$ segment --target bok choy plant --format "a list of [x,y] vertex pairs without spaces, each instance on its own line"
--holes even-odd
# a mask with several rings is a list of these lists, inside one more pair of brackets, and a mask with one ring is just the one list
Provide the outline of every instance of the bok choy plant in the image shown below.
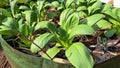
[[[60,26],[59,28],[55,28],[57,27],[51,22],[47,21],[43,21],[38,24],[35,26],[35,30],[44,29],[48,29],[50,32],[45,33],[41,34],[37,37],[35,39],[33,42],[37,44],[40,48],[43,48],[49,44],[53,42],[57,42],[56,43],[53,48],[48,49],[46,53],[51,57],[52,58],[50,58],[45,54],[42,55],[42,57],[49,59],[54,58],[61,50],[65,50],[65,54],[67,58],[71,63],[72,64],[77,68],[92,68],[94,64],[94,62],[93,58],[88,49],[82,42],[73,42],[73,40],[76,36],[81,35],[92,35],[94,33],[94,29],[90,26],[85,24],[79,24],[79,18],[80,20],[78,12],[77,12],[74,10],[69,8],[67,9],[66,9],[61,13],[60,18],[59,24]],[[33,53],[36,53],[42,49],[39,49],[36,45],[32,43],[30,48]]]

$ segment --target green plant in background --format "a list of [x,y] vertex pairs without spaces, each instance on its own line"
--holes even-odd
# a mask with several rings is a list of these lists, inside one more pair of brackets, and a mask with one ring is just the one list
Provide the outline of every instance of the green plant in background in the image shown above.
[[[27,40],[27,39],[31,40],[38,34],[34,34],[35,32],[35,25],[40,24],[38,23],[42,20],[44,20],[44,16],[41,15],[44,15],[46,13],[45,8],[46,7],[48,6],[44,5],[44,3],[48,3],[44,1],[30,2],[30,4],[26,3],[27,4],[18,5],[18,1],[16,0],[15,0],[11,2],[11,7],[7,9],[0,8],[0,34],[5,35],[5,36],[7,39],[11,39],[12,37],[12,41],[14,38],[14,41],[18,43],[20,46],[29,47],[30,47],[30,44],[31,42]],[[24,36],[27,38],[26,40],[23,36]]]
[[[73,39],[78,35],[92,35],[94,33],[94,29],[91,27],[85,24],[79,24],[79,17],[78,12],[76,12],[72,9],[67,9],[63,11],[60,16],[60,21],[59,23],[60,27],[58,28],[53,24],[47,21],[44,21],[37,25],[35,27],[36,30],[45,28],[49,30],[50,32],[51,33],[46,33],[42,34],[35,38],[35,40],[33,42],[37,44],[40,48],[43,48],[49,44],[53,42],[57,42],[56,43],[53,48],[48,49],[46,53],[50,56],[49,58],[46,54],[42,55],[45,58],[50,59],[55,57],[55,55],[57,55],[61,50],[65,50],[65,54],[70,62],[77,68],[81,68],[79,67],[86,68],[92,68],[94,63],[94,61],[89,51],[85,45],[83,43],[79,42],[73,42]],[[39,51],[41,50],[34,44],[31,44],[31,50],[34,54],[35,53]]]

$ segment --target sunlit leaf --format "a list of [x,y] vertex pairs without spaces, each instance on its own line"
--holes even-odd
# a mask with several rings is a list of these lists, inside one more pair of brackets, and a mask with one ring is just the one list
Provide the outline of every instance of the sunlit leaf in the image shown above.
[[29,24],[30,25],[32,25],[32,21],[33,22],[37,21],[37,14],[34,12],[30,10],[28,10],[24,12],[26,20]]
[[[38,51],[42,50],[40,48],[43,48],[50,43],[55,40],[54,36],[51,33],[46,33],[39,36],[33,41],[34,43],[32,43],[30,48],[31,50],[34,53],[38,52]],[[37,44],[38,46],[41,47],[39,48],[35,44]],[[35,43],[35,44],[34,43]]]
[[60,18],[60,20],[59,25],[63,26],[70,15],[74,12],[73,9],[66,9],[61,13]]
[[51,57],[49,57],[45,54],[42,55],[42,57],[49,59],[54,58],[56,54],[58,54],[59,53],[61,49],[55,46],[53,48],[49,48],[46,53]]
[[[95,14],[93,15],[92,15],[84,19],[83,22],[88,24],[89,26],[93,26],[95,24],[100,20],[105,17],[103,14]],[[82,23],[81,21],[80,23]]]
[[85,6],[81,6],[77,8],[77,11],[82,11],[87,10],[87,7]]
[[16,29],[18,27],[17,23],[14,18],[8,17],[9,18],[5,18],[2,22],[3,25],[13,29]]
[[37,3],[38,7],[37,8],[39,15],[41,11],[45,2],[44,0],[43,1],[41,0],[42,1],[38,0]]
[[17,2],[18,4],[17,0],[13,0],[15,1],[12,1],[11,5],[11,9],[13,17],[16,17],[14,16],[18,13],[18,9]]
[[74,64],[72,65],[76,67],[74,68],[93,68],[94,62],[93,58],[88,49],[87,50],[87,46],[86,48],[85,45],[79,42],[80,43],[74,43],[71,45],[72,46],[68,48],[65,53],[68,59],[71,63],[72,64]]
[[79,21],[79,15],[76,11],[75,13],[71,14],[66,21],[66,22],[63,26],[64,29],[65,27],[65,30],[68,30],[77,25],[78,25]]
[[77,35],[92,35],[94,33],[94,29],[91,27],[87,25],[78,25],[76,26],[69,31],[69,39],[70,39],[76,36]]
[[67,9],[68,7],[69,9],[70,5],[75,1],[73,0],[67,0],[65,5]]
[[105,20],[101,20],[96,23],[99,28],[103,29],[111,27],[113,25],[111,23]]
[[58,1],[53,1],[52,4],[54,7],[59,7],[60,5]]
[[29,10],[30,8],[26,6],[20,6],[19,9],[25,11],[25,10]]
[[51,22],[48,21],[42,21],[38,23],[35,27],[35,31],[40,29],[49,28],[47,26],[49,25],[47,24]]

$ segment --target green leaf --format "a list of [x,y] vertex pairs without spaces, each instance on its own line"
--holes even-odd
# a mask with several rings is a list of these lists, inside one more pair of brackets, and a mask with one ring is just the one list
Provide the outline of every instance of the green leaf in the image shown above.
[[[90,16],[86,18],[85,18],[83,22],[87,23],[89,26],[93,26],[95,24],[100,20],[105,17],[103,14],[95,14]],[[80,23],[82,23],[81,21]]]
[[[41,48],[43,48],[50,43],[55,40],[54,36],[50,33],[46,33],[44,34],[43,34],[37,37],[33,42],[39,46]],[[40,49],[35,45],[32,43],[30,48],[33,53],[36,53],[41,50],[42,49]]]
[[58,12],[49,12],[49,14],[47,14],[46,19],[48,20],[58,16],[57,13]]
[[42,1],[38,0],[37,3],[37,9],[39,14],[40,14],[42,9],[45,2],[46,1]]
[[26,47],[30,47],[31,42],[25,38],[21,36],[19,36],[19,38],[21,41],[22,42],[17,41],[17,43],[21,46]]
[[31,0],[18,0],[19,3],[26,3]]
[[71,62],[72,65],[76,67],[74,68],[93,68],[94,62],[93,58],[89,51],[88,50],[86,46],[85,48],[85,45],[79,42],[80,43],[74,43],[70,46],[72,47],[70,47],[66,50],[65,54],[70,62]]
[[24,12],[26,21],[27,21],[27,24],[28,22],[31,27],[32,23],[32,22],[36,22],[37,20],[37,14],[34,12],[30,10],[28,10]]
[[17,0],[13,0],[15,1],[12,1],[11,5],[11,9],[13,17],[15,17],[15,16],[18,12]]
[[111,23],[105,20],[101,20],[96,23],[99,28],[103,29],[111,27],[113,25]]
[[39,29],[41,29],[48,28],[46,29],[50,30],[50,32],[54,34],[56,37],[56,35],[58,31],[58,30],[55,25],[51,23],[48,21],[43,21],[39,23],[35,26],[35,31]]
[[94,29],[90,26],[86,25],[78,25],[76,26],[69,31],[69,39],[70,39],[76,36],[77,35],[92,35],[94,33]]
[[59,7],[60,5],[58,1],[53,1],[52,4],[54,7]]
[[108,17],[110,17],[118,21],[119,21],[117,15],[111,11],[107,10],[109,11],[105,11],[104,14],[108,15]]
[[[43,54],[42,57],[46,58],[46,59],[51,59],[51,58],[54,58],[60,52],[61,49],[55,46],[54,47],[47,50],[47,52],[46,52],[50,57],[47,56],[46,54]],[[51,57],[51,58],[50,58]]]
[[67,9],[68,7],[69,9],[70,5],[75,1],[73,0],[67,0],[65,5]]
[[67,22],[63,25],[63,29],[64,27],[66,31],[67,29],[67,31],[77,25],[78,25],[79,21],[79,15],[76,11],[75,13],[71,14],[66,21]]
[[119,25],[120,27],[120,22],[115,20],[116,19],[108,18],[111,23],[115,25]]
[[70,9],[66,9],[61,13],[60,18],[60,22],[58,24],[62,26],[66,23],[66,21],[70,15],[74,12],[74,10],[69,8]]
[[50,23],[48,23],[47,26],[51,33],[53,33],[56,37],[56,35],[58,31],[58,30],[54,24]]
[[113,7],[112,4],[108,3],[109,4],[105,4],[103,9],[102,12],[108,11],[109,9],[109,11],[112,10]]
[[23,5],[18,8],[23,11],[31,9],[28,7]]
[[22,35],[27,36],[29,35],[29,29],[27,25],[26,24],[22,24],[21,26],[20,24],[19,30]]
[[51,23],[48,21],[42,21],[38,23],[37,24],[35,27],[35,31],[41,29],[48,28],[48,23]]
[[87,7],[85,6],[81,6],[77,8],[77,11],[86,11],[87,9]]
[[4,15],[6,17],[11,17],[10,11],[9,13],[6,9],[0,8],[0,13],[1,11],[3,16]]
[[17,28],[18,24],[17,26],[17,23],[14,18],[8,17],[9,18],[5,18],[2,22],[3,25],[13,29]]
[[100,10],[102,6],[102,3],[98,0],[98,1],[93,4],[93,5],[88,7],[88,11],[89,15],[92,14],[98,10]]
[[0,29],[0,34],[3,35],[7,35],[12,36],[13,35],[17,35],[17,31],[13,29]]
[[112,29],[110,30],[106,30],[104,33],[106,37],[110,38],[111,37],[115,34],[117,30],[116,29]]
[[120,19],[120,9],[118,9],[116,15],[117,13],[117,15]]

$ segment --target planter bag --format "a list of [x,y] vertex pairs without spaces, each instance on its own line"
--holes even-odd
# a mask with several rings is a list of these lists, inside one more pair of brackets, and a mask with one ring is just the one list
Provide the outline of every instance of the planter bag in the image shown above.
[[0,41],[4,51],[6,57],[12,68],[74,68],[72,65],[66,64],[57,63],[43,58],[39,57],[37,57],[30,55],[25,54],[13,48],[0,36]]

